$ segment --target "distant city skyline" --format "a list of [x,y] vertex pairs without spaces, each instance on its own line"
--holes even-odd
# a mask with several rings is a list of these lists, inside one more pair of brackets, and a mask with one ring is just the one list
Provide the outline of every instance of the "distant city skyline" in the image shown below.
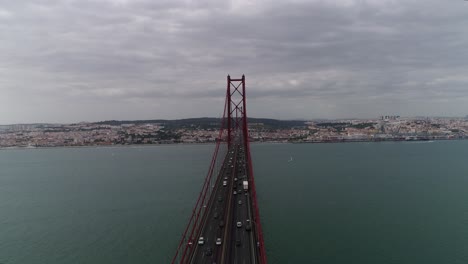
[[176,119],[207,116],[221,117],[226,77],[246,75],[249,116],[279,119],[312,119],[377,118],[382,115],[465,117],[468,113],[468,1],[408,0],[296,0],[292,1],[210,0],[187,1],[183,0],[91,0],[87,1],[26,0],[3,2],[0,10],[0,124],[37,123],[74,123],[82,121],[162,119]]
[[[175,120],[170,121],[158,120],[140,122],[136,121],[111,121],[96,123],[29,125],[20,125],[0,126],[0,148],[21,147],[45,147],[78,146],[151,144],[214,143],[219,136],[220,123],[218,119],[208,118],[195,119]],[[396,116],[385,116],[380,119],[354,120],[324,120],[315,122],[299,121],[281,121],[265,119],[250,119],[249,134],[252,142],[303,142],[316,143],[331,142],[390,141],[449,140],[468,139],[468,119],[464,118],[454,119],[432,118],[422,120],[418,119],[400,118]]]

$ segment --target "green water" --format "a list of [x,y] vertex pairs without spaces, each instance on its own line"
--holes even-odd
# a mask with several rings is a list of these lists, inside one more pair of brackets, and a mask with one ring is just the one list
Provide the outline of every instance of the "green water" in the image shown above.
[[[259,202],[269,263],[319,263],[323,264],[354,263],[404,263],[468,263],[468,141],[405,143],[299,144],[253,144],[252,149]],[[199,191],[210,161],[214,145],[179,145],[174,146],[0,150],[0,264],[46,263],[50,264],[93,263],[168,263],[173,254]]]

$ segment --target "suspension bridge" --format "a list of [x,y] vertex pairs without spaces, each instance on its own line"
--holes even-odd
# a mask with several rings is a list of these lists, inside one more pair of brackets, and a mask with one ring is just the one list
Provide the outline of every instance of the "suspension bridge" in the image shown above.
[[227,83],[226,96],[222,121],[210,166],[194,208],[172,260],[173,264],[199,263],[220,264],[238,263],[247,264],[253,263],[266,264],[267,262],[256,193],[250,148],[246,106],[246,97],[245,76],[239,79],[233,79],[227,75]]

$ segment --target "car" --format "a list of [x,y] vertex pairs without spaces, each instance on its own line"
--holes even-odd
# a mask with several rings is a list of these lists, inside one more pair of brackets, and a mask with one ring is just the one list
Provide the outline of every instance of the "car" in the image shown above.
[[224,187],[227,186],[227,181],[223,181],[223,185]]
[[237,226],[238,228],[242,227],[242,222],[240,221],[237,222]]
[[224,226],[224,222],[222,219],[219,223],[219,227],[223,228]]
[[228,178],[226,177],[224,177],[224,180],[228,180]]
[[203,245],[205,241],[204,242],[204,237],[200,237],[198,241],[198,245]]
[[238,248],[241,244],[241,240],[240,239],[236,239],[236,242],[235,243]]
[[239,199],[238,204],[241,205],[242,203],[241,199],[240,201]]
[[216,241],[216,245],[218,245],[218,246],[222,244],[221,238],[217,238]]
[[246,226],[245,227],[246,231],[251,231],[251,224],[249,219],[247,219],[246,222]]
[[236,195],[237,193],[237,191],[235,191],[234,190],[233,195]]
[[234,181],[237,181],[237,178],[234,178]]
[[212,251],[211,247],[210,247],[206,249],[205,254],[207,256],[211,256],[212,255]]

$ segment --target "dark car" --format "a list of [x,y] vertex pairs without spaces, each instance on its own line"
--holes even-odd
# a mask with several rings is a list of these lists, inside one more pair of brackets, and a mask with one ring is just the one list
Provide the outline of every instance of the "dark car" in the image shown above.
[[251,224],[249,221],[245,226],[246,231],[251,231]]
[[240,239],[236,239],[235,245],[238,247],[241,245],[241,240]]
[[207,248],[205,252],[206,257],[207,256],[211,256],[212,254],[213,253],[211,248]]
[[222,219],[219,223],[219,227],[222,227],[220,228],[224,227],[224,222]]

